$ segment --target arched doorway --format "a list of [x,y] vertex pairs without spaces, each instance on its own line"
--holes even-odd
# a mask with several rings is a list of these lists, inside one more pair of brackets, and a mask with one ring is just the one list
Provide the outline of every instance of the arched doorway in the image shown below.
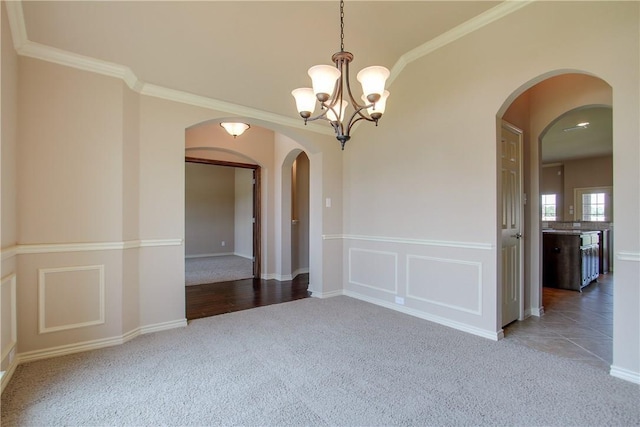
[[[185,138],[185,156],[236,167],[239,163],[243,167],[261,171],[256,183],[258,188],[255,206],[259,207],[256,216],[256,225],[259,229],[259,242],[254,245],[261,270],[252,280],[257,281],[256,286],[247,288],[248,293],[254,292],[255,306],[264,305],[278,302],[274,295],[296,299],[301,295],[308,296],[307,288],[312,274],[321,275],[321,262],[307,267],[306,284],[299,280],[292,286],[291,293],[283,288],[273,292],[263,292],[268,288],[276,286],[286,286],[284,282],[293,282],[291,267],[291,187],[292,163],[301,152],[309,153],[307,170],[308,190],[307,199],[310,200],[320,194],[318,184],[311,185],[311,170],[317,167],[322,155],[314,155],[313,150],[303,150],[303,145],[291,138],[274,130],[251,121],[251,128],[242,135],[235,138],[230,137],[218,124],[224,120],[214,119],[187,128]],[[307,202],[309,228],[321,229],[321,215],[310,215],[313,211],[322,208],[318,203]],[[308,245],[308,252],[318,251],[317,242],[321,240],[321,236],[307,236],[307,240],[314,242]],[[287,182],[288,190],[283,191],[283,182]],[[287,260],[287,265],[283,265],[283,260]]]
[[295,148],[289,151],[284,157],[282,163],[280,189],[281,196],[280,219],[277,223],[280,225],[278,250],[279,258],[277,273],[282,280],[290,280],[301,274],[309,273],[310,211],[310,165],[309,158],[303,150]]
[[[523,129],[523,200],[522,207],[524,211],[523,244],[524,255],[522,266],[524,270],[522,287],[520,320],[531,317],[538,320],[545,312],[543,296],[542,220],[541,215],[541,182],[543,161],[541,143],[542,138],[554,123],[568,112],[590,105],[612,106],[612,89],[607,83],[596,77],[579,73],[552,73],[543,80],[535,79],[522,86],[503,106],[498,116],[499,123],[505,120]],[[551,345],[545,344],[545,330],[538,326],[537,332],[531,327],[530,342],[542,349],[555,347],[559,352],[569,351],[556,341]],[[592,356],[597,359],[596,352],[587,350],[588,345],[584,344],[575,354],[585,353],[585,360]],[[505,335],[509,337],[509,328],[513,331],[521,326],[520,321],[506,329]],[[610,354],[612,333],[608,332],[608,353]],[[603,366],[611,365],[611,357],[605,362],[601,360]],[[504,278],[500,277],[500,287],[505,286]],[[501,271],[500,261],[497,271]],[[577,345],[578,340],[570,345]]]

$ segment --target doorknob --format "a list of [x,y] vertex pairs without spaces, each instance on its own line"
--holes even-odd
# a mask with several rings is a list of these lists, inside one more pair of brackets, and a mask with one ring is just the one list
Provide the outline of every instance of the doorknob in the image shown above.
[[510,236],[512,237],[516,237],[514,238],[518,239],[522,238],[522,234],[518,232],[519,233],[517,233],[513,235]]

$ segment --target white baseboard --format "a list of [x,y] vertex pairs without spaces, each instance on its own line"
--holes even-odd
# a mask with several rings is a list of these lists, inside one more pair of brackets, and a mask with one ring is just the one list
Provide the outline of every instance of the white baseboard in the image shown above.
[[170,321],[151,325],[145,326],[138,328],[140,335],[174,329],[182,327],[186,327],[188,324],[186,319],[180,319],[178,320]]
[[121,336],[82,342],[22,353],[17,354],[12,364],[2,377],[2,391],[10,379],[17,365],[24,363],[92,350],[104,348],[123,344],[132,339],[140,335],[172,329],[187,326],[187,319],[181,319],[172,321],[140,327],[128,332]]
[[465,332],[495,341],[500,340],[502,331],[493,331],[477,328],[469,325],[426,313],[418,310],[395,304],[382,300],[363,295],[349,290],[345,290],[344,295],[348,296],[400,312],[449,327]]
[[19,363],[19,359],[17,357],[12,360],[12,361],[7,368],[7,370],[3,372],[0,378],[0,394],[3,392],[6,386],[10,381]]
[[201,254],[189,255],[185,255],[185,259],[202,258],[213,257],[224,256],[228,256],[237,255],[232,252],[227,252],[229,253],[219,253]]
[[266,280],[289,281],[293,280],[293,278],[294,278],[300,274],[304,274],[309,273],[309,269],[307,268],[305,269],[299,269],[292,273],[293,274],[285,275],[281,275],[273,273],[265,274],[266,273],[261,274],[261,279]]
[[636,384],[640,384],[640,372],[636,372],[623,368],[617,367],[612,365],[610,368],[610,375]]
[[308,267],[306,268],[300,268],[296,270],[292,273],[292,277],[294,278],[301,274],[307,274],[309,273],[309,269]]
[[248,255],[234,252],[232,255],[236,256],[250,260],[253,260],[253,256],[252,255]]
[[334,297],[338,296],[345,295],[343,291],[341,290],[326,292],[323,293],[319,292],[314,292],[313,290],[309,289],[310,292],[312,292],[312,297],[320,298],[321,299]]

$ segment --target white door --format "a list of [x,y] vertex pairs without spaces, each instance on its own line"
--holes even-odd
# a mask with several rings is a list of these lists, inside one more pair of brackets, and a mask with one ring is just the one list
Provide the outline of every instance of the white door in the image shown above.
[[522,131],[503,121],[501,135],[501,196],[502,206],[501,213],[502,269],[501,273],[502,293],[502,318],[501,325],[504,326],[521,317],[521,302],[523,290],[522,243]]

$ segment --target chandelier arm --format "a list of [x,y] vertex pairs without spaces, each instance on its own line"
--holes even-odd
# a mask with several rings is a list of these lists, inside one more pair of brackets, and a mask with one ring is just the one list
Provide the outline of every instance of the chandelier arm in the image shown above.
[[346,84],[347,93],[351,102],[353,109],[359,111],[366,107],[359,104],[353,95],[350,84],[349,66],[350,60],[345,60],[344,65],[345,73],[344,80]]
[[361,120],[365,120],[371,122],[375,122],[377,126],[377,120],[374,119],[367,116],[363,115],[361,111],[366,108],[370,107],[370,105],[368,106],[364,106],[354,112],[351,116],[348,122],[347,131],[346,135],[350,135],[351,128],[352,128],[354,124]]
[[329,121],[326,117],[328,110],[324,109],[321,113],[314,117],[312,117],[305,119],[305,123],[310,121],[314,121],[320,119],[325,119]]

